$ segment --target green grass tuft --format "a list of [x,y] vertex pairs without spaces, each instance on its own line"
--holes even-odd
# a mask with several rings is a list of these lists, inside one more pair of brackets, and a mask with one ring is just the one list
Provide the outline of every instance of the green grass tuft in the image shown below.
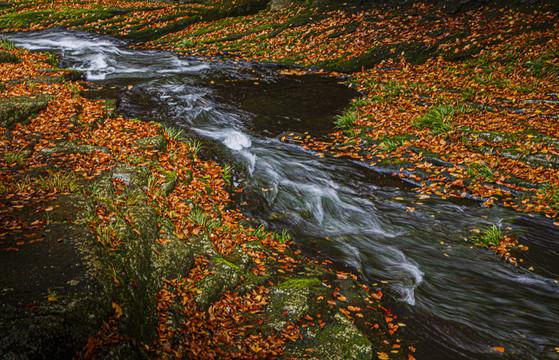
[[504,237],[499,227],[493,224],[489,227],[483,230],[479,236],[474,237],[475,245],[482,246],[487,248],[492,247],[498,247],[501,241]]

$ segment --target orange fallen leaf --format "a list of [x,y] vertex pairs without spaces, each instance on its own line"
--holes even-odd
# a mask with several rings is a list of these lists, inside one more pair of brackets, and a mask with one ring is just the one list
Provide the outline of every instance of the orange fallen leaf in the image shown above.
[[388,354],[387,354],[383,352],[377,352],[378,358],[378,359],[383,360],[388,360],[389,358]]

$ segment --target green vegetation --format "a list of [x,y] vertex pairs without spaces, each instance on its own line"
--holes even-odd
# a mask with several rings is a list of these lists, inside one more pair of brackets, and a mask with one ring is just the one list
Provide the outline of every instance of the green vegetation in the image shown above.
[[469,165],[467,170],[468,174],[475,178],[476,178],[480,177],[486,181],[493,181],[495,176],[495,171],[488,166],[487,164],[479,162],[477,162]]
[[359,120],[359,116],[356,112],[348,111],[341,115],[337,115],[335,118],[335,123],[337,127],[342,128],[350,128],[355,125]]
[[381,145],[386,151],[391,152],[395,151],[396,150],[400,147],[404,145],[404,139],[400,138],[390,138],[386,137],[383,141]]
[[458,109],[451,105],[445,105],[447,106],[442,106],[428,110],[423,116],[418,118],[413,122],[413,126],[420,128],[427,128],[431,130],[433,134],[441,134],[450,132],[453,128],[452,119],[457,113],[464,111],[463,108],[458,108]]
[[36,185],[43,190],[48,191],[55,190],[60,191],[64,191],[75,192],[80,188],[79,181],[74,173],[53,172],[46,177],[40,177],[34,180]]
[[487,248],[492,247],[498,247],[500,243],[503,238],[503,235],[500,228],[493,224],[489,227],[481,231],[481,235],[473,237],[476,245],[483,246]]
[[24,151],[22,149],[18,151],[8,151],[3,154],[4,160],[8,165],[23,165],[29,155],[29,153]]
[[286,289],[293,289],[308,288],[316,284],[320,284],[321,282],[319,279],[315,278],[312,278],[308,279],[290,279],[280,284],[279,284],[278,288],[283,290]]
[[552,209],[556,211],[559,211],[559,186],[550,184],[548,182],[542,190],[543,194],[543,198],[546,204]]

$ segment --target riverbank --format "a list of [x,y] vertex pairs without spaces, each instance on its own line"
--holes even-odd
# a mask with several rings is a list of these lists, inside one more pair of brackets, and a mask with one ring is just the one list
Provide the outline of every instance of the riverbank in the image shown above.
[[381,302],[382,291],[358,284],[356,275],[332,270],[329,262],[310,261],[292,249],[290,237],[243,225],[243,216],[231,206],[227,172],[214,162],[197,158],[198,142],[181,138],[181,132],[158,124],[125,119],[115,113],[114,102],[88,100],[82,96],[87,89],[77,81],[81,73],[57,68],[55,56],[16,48],[10,42],[3,42],[0,62],[2,141],[0,208],[2,215],[2,296],[0,322],[3,335],[0,350],[4,357],[113,358],[147,357],[152,358],[291,358],[314,357],[370,359],[373,354],[402,358],[411,352],[395,333],[402,324]]

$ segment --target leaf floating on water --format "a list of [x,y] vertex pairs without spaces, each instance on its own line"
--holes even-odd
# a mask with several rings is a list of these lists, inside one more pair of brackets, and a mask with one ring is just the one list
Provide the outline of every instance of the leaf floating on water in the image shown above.
[[493,349],[499,352],[504,353],[505,349],[502,347],[493,347]]

